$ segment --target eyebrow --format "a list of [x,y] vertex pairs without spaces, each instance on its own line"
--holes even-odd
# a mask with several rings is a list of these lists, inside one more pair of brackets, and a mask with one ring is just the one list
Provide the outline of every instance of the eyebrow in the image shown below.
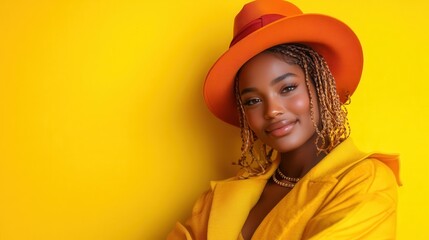
[[[270,82],[271,87],[272,86],[285,79],[289,77],[296,76],[298,75],[289,72],[277,77]],[[254,91],[256,91],[256,88],[250,87],[249,88],[245,88],[240,92],[240,96],[241,95]]]

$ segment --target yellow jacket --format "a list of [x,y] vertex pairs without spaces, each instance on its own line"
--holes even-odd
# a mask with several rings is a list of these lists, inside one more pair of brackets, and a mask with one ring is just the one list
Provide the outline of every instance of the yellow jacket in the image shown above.
[[[283,239],[291,240],[300,239],[395,239],[396,225],[397,183],[400,185],[398,155],[372,154],[363,153],[356,149],[351,140],[347,139],[336,148],[306,174],[294,188],[275,206],[258,227],[252,238],[268,240]],[[258,200],[267,181],[274,172],[279,163],[275,161],[267,173],[261,176],[248,179],[240,180],[236,177],[222,181],[215,181],[211,183],[211,189],[202,195],[193,208],[192,215],[184,224],[178,223],[166,239],[187,239],[232,240],[241,239],[241,230],[249,212]]]

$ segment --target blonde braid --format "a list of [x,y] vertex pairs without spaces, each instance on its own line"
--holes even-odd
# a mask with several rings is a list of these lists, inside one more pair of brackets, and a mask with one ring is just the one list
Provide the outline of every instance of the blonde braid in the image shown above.
[[[236,101],[238,107],[239,115],[240,132],[242,141],[241,152],[241,156],[236,164],[242,168],[246,170],[246,172],[250,174],[249,176],[253,176],[258,175],[265,173],[266,169],[271,163],[271,156],[273,151],[272,149],[268,150],[266,144],[263,144],[262,149],[264,153],[264,159],[260,159],[260,154],[255,153],[254,144],[257,139],[256,135],[250,128],[248,124],[245,116],[245,112],[244,107],[239,94],[237,94],[239,91],[239,82],[236,78],[234,86]],[[255,162],[258,166],[253,166]],[[250,157],[250,161],[246,160]]]

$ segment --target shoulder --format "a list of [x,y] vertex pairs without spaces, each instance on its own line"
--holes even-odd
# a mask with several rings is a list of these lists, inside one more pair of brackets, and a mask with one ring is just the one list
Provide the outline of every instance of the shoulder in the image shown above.
[[378,180],[387,179],[389,184],[394,183],[400,185],[399,170],[399,156],[395,154],[388,154],[376,152],[369,153],[360,151],[353,143],[351,139],[347,139],[334,149],[308,173],[312,179],[329,175],[337,179],[342,181],[344,180],[357,182],[361,181],[369,184],[373,181],[377,182]]
[[311,236],[311,239],[376,239],[393,239],[395,235],[396,212],[397,202],[397,187],[396,180],[392,171],[389,167],[378,159],[370,158],[366,158],[355,162],[342,169],[336,177],[337,182],[333,188],[324,199],[317,212],[307,224],[305,236]]
[[340,222],[340,219],[357,219],[362,218],[368,220],[368,216],[381,213],[388,214],[395,212],[397,201],[397,184],[393,173],[389,167],[379,160],[372,158],[366,158],[353,163],[342,169],[336,177],[336,183],[325,197],[320,207],[320,214],[318,214],[318,219],[328,215]]
[[389,195],[392,200],[396,201],[397,182],[394,174],[390,168],[384,163],[377,159],[373,158],[367,158],[358,162],[346,167],[342,173],[337,177],[339,187],[349,190],[352,188],[357,192],[354,193],[366,193],[385,194]]
[[369,183],[374,182],[383,181],[381,182],[395,183],[395,177],[391,169],[385,164],[379,160],[374,158],[369,157],[351,165],[347,166],[344,172],[342,177],[347,178],[354,178],[358,180],[368,181]]

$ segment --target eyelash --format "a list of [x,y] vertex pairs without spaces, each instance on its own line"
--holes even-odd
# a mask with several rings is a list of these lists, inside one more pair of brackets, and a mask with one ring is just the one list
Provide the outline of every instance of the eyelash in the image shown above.
[[249,99],[243,102],[243,105],[246,106],[251,106],[256,104],[262,101],[258,98],[252,98],[250,99]]
[[[246,106],[252,106],[262,101],[258,98],[252,98],[243,102],[243,105]],[[288,85],[281,89],[281,93],[284,94],[288,93],[295,90],[297,86],[296,84],[291,84],[293,85]]]
[[287,93],[292,91],[296,89],[297,85],[295,84],[291,84],[293,85],[289,85],[283,88],[282,88],[281,92],[283,93]]

